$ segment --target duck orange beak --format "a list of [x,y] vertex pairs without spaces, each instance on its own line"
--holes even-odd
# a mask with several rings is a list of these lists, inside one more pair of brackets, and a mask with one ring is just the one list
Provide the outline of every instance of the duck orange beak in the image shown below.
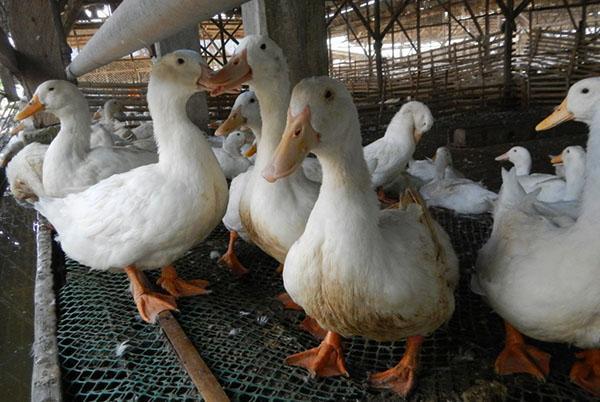
[[211,95],[216,96],[221,94],[238,88],[252,78],[252,70],[247,61],[247,50],[243,49],[240,53],[233,56],[223,68],[217,72],[212,74],[210,78]]
[[15,136],[16,135],[23,130],[24,130],[25,127],[23,123],[19,123],[19,124],[12,129],[11,128],[10,134],[11,136]]
[[413,132],[413,137],[416,145],[417,144],[418,144],[422,138],[423,134],[423,133],[416,129]]
[[201,76],[197,79],[196,83],[198,90],[210,92],[213,88],[211,80],[211,77],[215,72],[209,67],[205,65],[201,65]]
[[310,122],[311,113],[308,105],[298,115],[292,116],[289,108],[286,127],[281,140],[270,163],[262,173],[264,178],[271,183],[279,179],[290,175],[297,169],[308,154],[320,141],[320,134],[315,131]]
[[496,157],[495,160],[496,161],[505,161],[509,160],[509,156],[508,152],[505,153]]
[[562,154],[555,156],[551,156],[551,157],[550,161],[552,165],[557,165],[565,163],[563,161],[563,159]]
[[239,107],[231,111],[227,119],[219,126],[215,132],[215,136],[224,136],[239,128],[245,124],[247,120],[241,113],[240,107]]
[[20,121],[24,120],[24,119],[33,115],[45,109],[45,105],[42,104],[37,95],[34,95],[25,108],[18,113],[15,117],[15,120]]
[[550,129],[564,122],[569,121],[574,119],[573,113],[569,112],[567,106],[567,100],[565,99],[554,111],[554,112],[547,117],[535,127],[536,131],[541,131]]
[[251,147],[244,153],[245,158],[249,158],[256,154],[257,150],[257,144],[255,143],[253,143]]

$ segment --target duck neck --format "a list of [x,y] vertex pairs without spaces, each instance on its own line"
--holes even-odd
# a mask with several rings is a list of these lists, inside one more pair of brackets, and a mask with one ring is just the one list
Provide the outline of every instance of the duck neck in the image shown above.
[[585,176],[585,183],[583,188],[581,212],[577,222],[579,224],[591,224],[596,227],[600,227],[600,203],[597,202],[600,197],[600,110],[594,116],[589,126],[589,137],[587,145],[587,150]]
[[322,168],[322,182],[318,198],[313,211],[324,211],[319,217],[331,217],[332,220],[342,215],[344,221],[351,226],[356,220],[360,220],[362,225],[378,225],[379,205],[375,193],[372,189],[371,179],[360,142],[360,132],[355,130],[355,142],[350,138],[344,141],[343,150],[321,150],[316,153]]
[[274,79],[266,83],[264,82],[254,88],[254,90],[259,102],[262,125],[260,132],[260,140],[257,146],[257,154],[255,165],[257,171],[262,171],[270,162],[276,148],[280,141],[285,127],[287,115],[287,110],[290,99],[290,83],[287,75],[283,75],[277,79]]
[[566,182],[565,201],[572,201],[577,200],[580,198],[585,182],[585,162],[582,160],[573,160],[570,164],[565,166],[565,180]]
[[532,156],[528,155],[522,160],[521,160],[514,164],[516,171],[517,176],[527,176],[530,174],[531,170],[532,162],[531,157]]
[[187,115],[186,106],[188,100],[192,94],[188,90],[150,79],[147,96],[149,111],[153,117],[154,129],[154,136],[158,147],[159,159],[158,163],[163,169],[174,172],[178,175],[191,175],[196,176],[210,165],[218,165],[208,142],[200,129],[191,122]]
[[449,165],[448,163],[443,156],[437,156],[434,162],[434,166],[435,170],[434,177],[436,180],[440,180],[444,178],[445,176],[446,167]]
[[56,137],[52,142],[48,150],[45,161],[52,163],[63,161],[79,160],[84,159],[90,149],[91,125],[91,119],[85,99],[81,100],[53,113],[59,118],[61,127],[59,132]]

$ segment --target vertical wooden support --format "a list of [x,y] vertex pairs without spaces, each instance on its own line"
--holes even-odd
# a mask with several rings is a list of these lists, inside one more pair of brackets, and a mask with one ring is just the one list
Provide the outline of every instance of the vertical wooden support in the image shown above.
[[51,0],[32,0],[28,1],[16,0],[9,0],[8,4],[12,38],[17,52],[17,61],[20,72],[20,78],[27,92],[32,93],[39,84],[49,79],[66,79],[65,67],[70,60],[70,55],[67,51],[66,40],[58,10],[58,2]]
[[375,52],[377,80],[379,93],[379,100],[382,101],[383,87],[383,81],[382,50],[383,38],[381,34],[381,25],[380,4],[380,0],[374,0],[374,43],[374,48]]
[[504,79],[503,94],[505,106],[509,106],[512,98],[512,64],[513,42],[513,33],[515,29],[514,0],[506,0],[506,4],[502,8],[502,2],[498,2],[502,9],[505,18],[504,23],[504,45],[503,68]]

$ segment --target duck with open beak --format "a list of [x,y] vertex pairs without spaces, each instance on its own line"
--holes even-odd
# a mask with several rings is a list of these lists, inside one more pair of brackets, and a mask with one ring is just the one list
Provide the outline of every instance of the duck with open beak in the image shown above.
[[313,127],[310,120],[311,116],[310,108],[307,104],[301,112],[294,116],[289,109],[286,127],[281,141],[276,150],[271,162],[263,172],[263,177],[268,181],[272,183],[279,179],[290,175],[300,166],[305,158],[315,145],[319,143],[320,139],[320,135]]
[[217,96],[226,92],[239,89],[241,85],[252,79],[252,70],[247,59],[247,50],[243,49],[242,51],[234,55],[222,69],[216,73],[213,73],[210,81],[211,89],[211,96]]

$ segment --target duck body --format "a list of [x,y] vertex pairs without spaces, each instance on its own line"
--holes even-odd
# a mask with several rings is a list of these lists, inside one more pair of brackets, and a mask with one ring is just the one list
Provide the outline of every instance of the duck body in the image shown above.
[[246,171],[251,166],[251,162],[247,158],[242,155],[240,150],[242,145],[246,142],[246,134],[240,131],[235,131],[230,133],[223,144],[223,148],[213,148],[213,151],[224,173],[226,178],[231,179]]
[[435,165],[436,172],[435,177],[432,181],[422,186],[419,191],[429,206],[441,207],[452,210],[461,214],[477,214],[489,212],[493,209],[493,204],[497,197],[497,194],[488,190],[481,184],[465,178],[449,178],[444,176],[449,164],[449,153],[444,153],[436,154]]
[[[476,265],[477,269],[473,287],[476,292],[483,294],[486,300],[497,313],[521,332],[533,338],[549,342],[561,342],[574,344],[580,347],[598,347],[600,343],[600,315],[597,310],[600,294],[597,290],[600,286],[598,258],[600,254],[595,248],[586,249],[585,253],[566,253],[565,250],[580,250],[582,237],[587,234],[580,231],[582,224],[558,225],[540,214],[531,212],[523,201],[525,194],[524,189],[521,197],[511,201],[506,200],[507,196],[502,194],[499,201],[502,206],[499,212],[495,213],[492,235],[479,253]],[[516,182],[508,186],[520,185],[510,174],[505,177]]]
[[37,200],[38,196],[44,194],[43,181],[43,164],[44,158],[49,146],[44,144],[36,143],[29,144],[13,157],[6,167],[6,174],[12,194],[18,200],[32,202]]
[[[476,263],[476,272],[472,279],[472,286],[506,322],[507,340],[505,348],[496,361],[496,370],[502,374],[525,372],[542,379],[549,373],[549,354],[541,352],[531,345],[526,345],[520,333],[543,341],[568,343],[588,350],[577,353],[578,360],[573,364],[569,377],[572,381],[595,395],[600,396],[600,314],[600,251],[596,245],[600,212],[597,201],[600,196],[600,110],[598,106],[600,98],[600,78],[590,78],[578,82],[571,87],[566,99],[553,113],[537,126],[536,130],[545,130],[567,120],[575,118],[588,124],[590,128],[586,166],[586,175],[580,214],[576,221],[567,225],[557,225],[543,216],[530,212],[525,192],[519,183],[515,172],[503,173],[504,182],[495,214],[491,237],[481,250]],[[527,350],[525,355],[518,350]]]
[[42,83],[38,88],[28,107],[17,115],[18,119],[29,116],[37,111],[45,109],[54,114],[61,120],[60,131],[50,145],[44,158],[43,167],[43,181],[45,196],[60,197],[72,192],[80,191],[99,181],[116,173],[124,172],[136,167],[157,161],[157,155],[153,153],[125,147],[90,147],[91,127],[91,121],[88,111],[87,102],[77,87],[66,81],[53,80]]
[[[153,269],[169,264],[210,233],[224,215],[228,196],[226,180],[211,149],[203,134],[187,117],[185,104],[196,88],[196,76],[191,75],[198,70],[199,55],[190,51],[178,51],[164,57],[164,61],[154,67],[148,89],[148,103],[155,120],[155,134],[160,147],[159,163],[142,166],[124,173],[113,175],[81,192],[61,198],[41,198],[35,207],[48,218],[57,231],[62,247],[69,256],[94,269],[106,270],[134,266],[140,269]],[[187,64],[174,62],[187,59]]]
[[390,122],[383,137],[364,147],[364,156],[371,172],[373,186],[377,188],[392,183],[406,168],[423,133],[429,130],[433,124],[433,118],[429,109],[422,102],[412,101],[403,105]]
[[[400,210],[379,211],[374,193],[342,191],[335,183],[331,188],[324,188],[307,224],[305,232],[289,251],[283,273],[284,285],[293,300],[302,306],[309,315],[317,320],[322,327],[345,336],[362,336],[380,341],[398,340],[413,335],[428,335],[450,318],[454,309],[453,291],[458,279],[457,259],[451,251],[445,264],[436,260],[435,247],[427,228],[422,224],[422,210],[417,207]],[[435,228],[444,250],[451,250],[449,239],[436,223]],[[370,214],[365,213],[364,204],[372,206]]]
[[[407,173],[419,180],[423,184],[429,183],[431,181],[435,178],[436,173],[434,160],[428,158],[423,160],[410,160],[408,164]],[[451,163],[451,157],[449,157],[449,163],[444,172],[444,178],[453,179],[462,178],[466,177],[464,175],[453,167]],[[436,155],[443,152],[447,152],[450,155],[448,148],[444,147],[439,147],[436,151]]]

